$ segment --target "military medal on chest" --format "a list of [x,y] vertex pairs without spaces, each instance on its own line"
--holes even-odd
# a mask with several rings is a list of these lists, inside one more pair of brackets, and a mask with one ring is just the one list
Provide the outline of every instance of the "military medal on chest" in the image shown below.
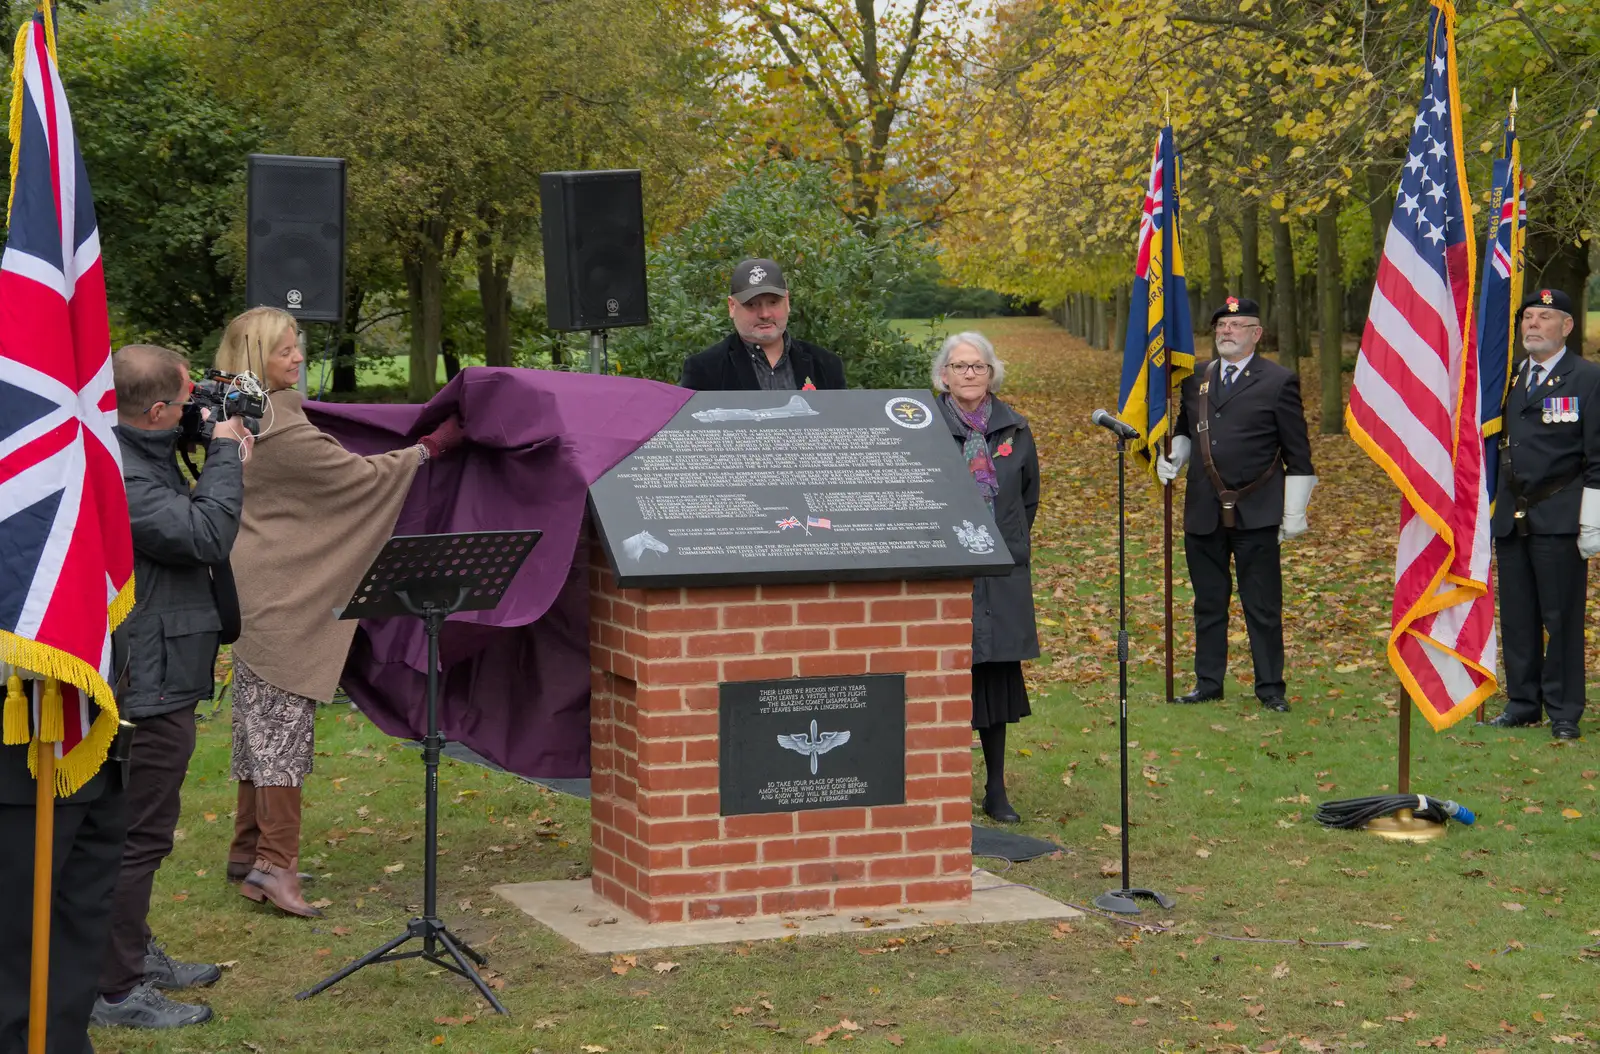
[[1545,424],[1558,423],[1573,423],[1579,420],[1578,398],[1573,397],[1547,398],[1543,400],[1541,419]]

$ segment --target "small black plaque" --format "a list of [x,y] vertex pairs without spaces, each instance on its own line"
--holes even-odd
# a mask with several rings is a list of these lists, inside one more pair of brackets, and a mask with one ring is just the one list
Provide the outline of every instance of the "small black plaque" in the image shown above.
[[1009,573],[1014,564],[932,392],[852,390],[788,392],[698,392],[659,433],[592,485],[590,500],[619,585],[623,588],[975,576]]
[[794,811],[904,803],[905,797],[905,676],[894,674],[720,683],[720,786],[722,815]]

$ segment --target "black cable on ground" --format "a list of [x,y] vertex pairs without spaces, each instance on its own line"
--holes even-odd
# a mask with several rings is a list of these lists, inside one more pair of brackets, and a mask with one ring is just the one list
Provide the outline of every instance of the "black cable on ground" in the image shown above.
[[1469,825],[1475,821],[1473,812],[1454,802],[1421,795],[1381,795],[1377,796],[1326,802],[1318,806],[1315,819],[1325,827],[1340,829],[1356,829],[1379,817],[1393,814],[1402,809],[1411,809],[1416,819],[1442,823],[1450,819]]

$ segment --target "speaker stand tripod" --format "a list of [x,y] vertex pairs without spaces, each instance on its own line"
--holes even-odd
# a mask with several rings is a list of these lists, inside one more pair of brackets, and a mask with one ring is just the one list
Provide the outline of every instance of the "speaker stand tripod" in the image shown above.
[[[526,531],[392,537],[371,567],[340,618],[374,618],[405,614],[422,618],[427,638],[426,713],[427,730],[422,742],[425,774],[424,898],[422,915],[411,920],[403,932],[295,996],[307,1000],[369,965],[418,957],[471,981],[488,1004],[499,1014],[509,1013],[474,967],[485,965],[488,959],[450,931],[437,911],[438,765],[446,740],[439,726],[438,699],[439,636],[447,616],[461,610],[489,610],[496,606],[542,532]],[[421,941],[421,949],[397,950],[414,939]]]

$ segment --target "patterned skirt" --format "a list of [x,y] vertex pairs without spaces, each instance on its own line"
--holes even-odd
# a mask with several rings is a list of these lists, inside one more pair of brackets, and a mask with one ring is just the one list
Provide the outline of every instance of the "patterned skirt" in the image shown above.
[[314,720],[317,701],[277,688],[262,679],[235,657],[233,664],[232,741],[231,778],[269,787],[298,787],[312,770],[314,750]]

